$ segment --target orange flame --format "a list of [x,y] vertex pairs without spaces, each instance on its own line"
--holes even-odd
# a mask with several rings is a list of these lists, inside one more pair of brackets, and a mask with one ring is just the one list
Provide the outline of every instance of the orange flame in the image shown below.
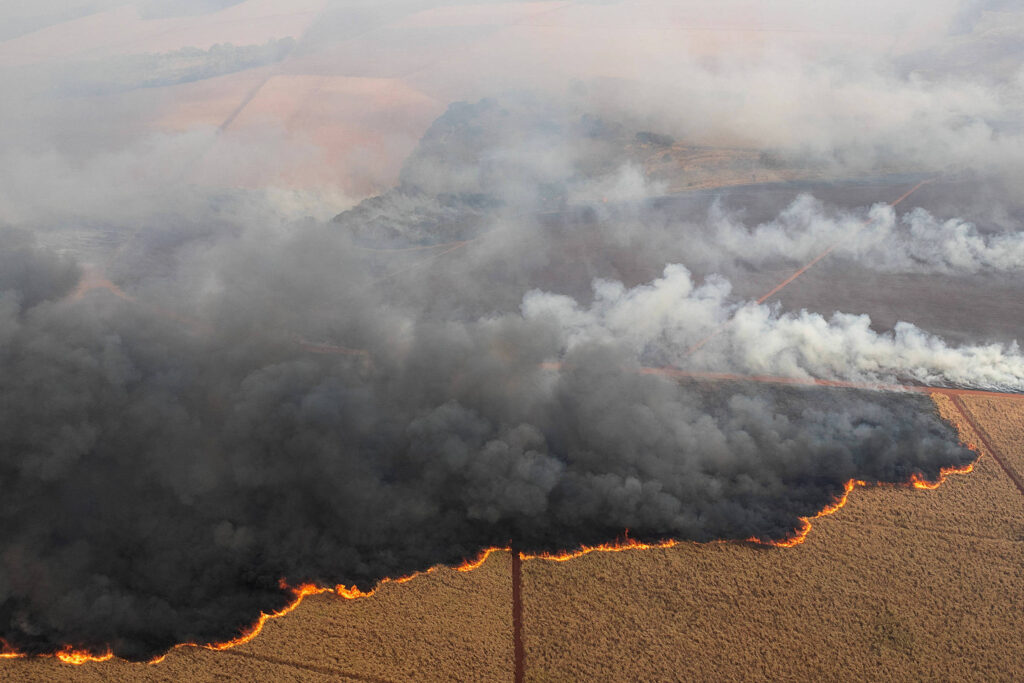
[[[221,651],[249,642],[259,635],[268,620],[281,617],[295,610],[305,597],[324,593],[333,593],[345,599],[358,599],[372,596],[384,585],[390,583],[401,584],[435,571],[437,566],[426,570],[395,578],[386,577],[370,590],[364,591],[355,586],[336,585],[332,588],[308,583],[290,587],[282,578],[279,585],[293,593],[294,599],[278,611],[261,614],[255,623],[245,629],[235,638],[224,642],[203,644],[189,643],[178,644],[171,650],[186,647],[202,647],[210,650]],[[842,493],[813,516],[799,518],[800,523],[793,535],[781,540],[766,540],[755,537],[743,539],[747,542],[781,548],[792,548],[804,542],[812,528],[811,520],[832,514],[844,506],[855,487],[895,485],[928,490],[938,489],[950,474],[966,474],[974,470],[974,462],[961,467],[942,468],[938,479],[934,482],[923,479],[916,472],[903,484],[891,484],[852,479],[846,482]],[[682,545],[680,541],[669,539],[647,543],[630,538],[627,528],[623,538],[594,546],[586,546],[554,553],[544,552],[533,554],[522,553],[521,558],[525,560],[535,559],[559,562],[565,562],[595,552],[620,552],[628,550],[665,549]],[[115,655],[109,650],[99,655],[67,646],[53,655],[64,663],[77,665],[110,660]],[[486,548],[473,559],[452,568],[460,572],[469,572],[481,567],[492,553],[511,550],[509,546]],[[0,659],[26,657],[14,650],[4,641],[0,641]],[[148,661],[149,665],[163,662],[169,652]],[[718,540],[694,544],[726,543],[730,540]],[[968,444],[969,449],[979,452],[973,444]]]
[[[109,648],[101,654],[95,654],[86,650],[76,649],[70,645],[65,645],[62,649],[52,654],[38,655],[44,657],[55,657],[64,663],[78,665],[84,664],[88,662],[98,662],[107,661],[113,658],[114,654]],[[26,658],[28,655],[14,649],[4,640],[0,638],[0,659]]]
[[[957,467],[943,468],[940,472],[940,476],[936,481],[932,482],[919,478],[917,474],[912,475],[910,483],[914,488],[928,490],[932,490],[936,489],[944,483],[948,475],[953,474],[966,474],[972,472],[974,468],[973,462],[961,467]],[[978,453],[978,449],[972,445],[968,445],[968,447]]]
[[845,505],[851,492],[858,486],[866,486],[867,482],[860,480],[850,480],[844,484],[844,492],[812,517],[800,517],[800,525],[792,536],[779,540],[764,540],[753,537],[746,540],[752,542],[782,548],[789,548],[803,543],[812,528],[811,519],[817,519],[834,513]]
[[[209,650],[222,651],[253,640],[261,631],[268,620],[281,617],[295,610],[306,596],[329,592],[333,589],[321,587],[308,583],[297,586],[288,586],[282,578],[278,583],[282,588],[293,592],[293,600],[281,609],[270,613],[262,612],[256,622],[241,631],[240,635],[230,640],[217,643],[181,643],[173,647],[171,651],[185,647],[202,647]],[[157,664],[165,660],[169,652],[158,656],[148,661],[149,664]]]
[[61,661],[68,664],[80,665],[89,662],[97,662],[108,661],[114,657],[113,652],[109,649],[101,655],[95,655],[83,650],[76,650],[67,645],[66,647],[56,653],[56,657]]
[[646,543],[629,538],[627,529],[623,538],[614,541],[593,546],[584,545],[574,550],[561,551],[556,553],[543,552],[535,554],[521,554],[522,559],[538,559],[559,562],[565,562],[595,552],[619,552],[627,550],[669,548],[679,545],[678,541],[671,539],[650,543]]
[[488,548],[483,551],[473,560],[465,560],[461,565],[454,567],[455,571],[464,572],[472,571],[482,566],[487,559],[492,553],[502,551],[510,551],[511,547],[496,547]]
[[[901,483],[874,482],[870,483],[862,480],[850,480],[845,484],[843,493],[831,503],[812,517],[800,517],[800,526],[793,535],[785,539],[776,541],[753,538],[747,540],[752,542],[784,548],[794,547],[804,541],[812,528],[811,520],[820,518],[834,513],[845,505],[851,492],[857,487],[876,486],[907,486],[921,490],[934,490],[940,487],[950,474],[966,474],[973,471],[975,462],[971,462],[963,466],[954,466],[940,469],[939,477],[934,481],[925,480],[917,473],[913,473],[908,481]],[[972,444],[964,444],[971,450],[980,455],[980,451]]]

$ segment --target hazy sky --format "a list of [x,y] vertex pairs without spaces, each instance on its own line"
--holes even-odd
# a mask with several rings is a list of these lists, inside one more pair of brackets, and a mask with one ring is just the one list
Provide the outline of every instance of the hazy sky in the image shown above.
[[[641,119],[645,125],[694,142],[801,149],[823,156],[843,147],[847,162],[870,165],[883,145],[926,165],[973,164],[981,154],[997,164],[1020,152],[1018,137],[992,144],[992,130],[1013,121],[1021,106],[1020,47],[1023,25],[1017,2],[902,2],[590,2],[472,3],[249,0],[245,2],[192,1],[0,3],[0,82],[7,94],[0,106],[0,138],[11,155],[23,150],[36,161],[7,158],[3,172],[43,173],[64,194],[90,164],[120,182],[134,182],[133,160],[144,155],[148,174],[178,173],[183,165],[192,179],[200,183],[310,189],[340,203],[389,187],[402,161],[427,126],[450,103],[522,89],[586,98],[591,107]],[[216,143],[189,141],[228,123]],[[17,216],[19,201],[0,192],[0,207]],[[981,63],[964,74],[956,68],[971,58]],[[202,163],[193,163],[196,145],[203,148]]]

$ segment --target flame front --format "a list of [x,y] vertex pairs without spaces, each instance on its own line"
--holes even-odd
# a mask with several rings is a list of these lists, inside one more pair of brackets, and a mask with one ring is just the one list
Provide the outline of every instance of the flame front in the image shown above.
[[542,552],[535,554],[521,554],[522,560],[537,559],[559,562],[565,562],[595,552],[618,552],[629,550],[673,548],[681,543],[673,539],[668,539],[652,543],[648,543],[629,538],[627,529],[623,538],[607,543],[591,546],[584,545],[574,550],[562,551],[555,553]]
[[56,653],[56,657],[61,661],[68,664],[80,665],[89,662],[97,662],[108,661],[114,657],[113,652],[109,649],[101,655],[95,655],[83,650],[76,650],[70,647],[66,647]]
[[[55,653],[38,656],[54,657],[66,664],[80,665],[90,662],[101,662],[113,659],[114,655],[109,648],[100,654],[96,654],[84,649],[76,649],[70,645],[66,645]],[[17,651],[4,640],[0,638],[0,659],[11,659],[28,657],[27,654]]]
[[817,519],[834,513],[845,505],[851,492],[858,486],[867,486],[867,481],[851,479],[845,483],[843,493],[812,517],[799,517],[800,525],[792,536],[781,540],[764,540],[753,537],[746,540],[752,542],[782,548],[789,548],[803,543],[812,528],[811,519]]
[[[936,489],[944,483],[948,474],[966,474],[972,472],[975,467],[973,462],[961,467],[942,468],[939,478],[933,482],[921,479],[916,473],[912,475],[910,483],[914,488],[928,490],[932,490]],[[980,452],[974,445],[967,446],[976,452]]]

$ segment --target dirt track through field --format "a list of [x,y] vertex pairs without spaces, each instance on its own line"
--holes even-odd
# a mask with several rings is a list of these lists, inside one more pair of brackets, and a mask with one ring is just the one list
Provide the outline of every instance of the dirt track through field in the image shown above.
[[953,404],[971,428],[978,436],[987,452],[992,456],[1015,485],[1019,492],[1024,496],[1024,479],[1010,465],[1006,458],[993,445],[988,435],[974,419],[958,395],[953,394],[950,397]]
[[344,679],[369,683],[394,683],[388,679],[339,670],[331,667],[317,665],[312,663],[248,652],[228,650],[223,650],[222,653],[235,657],[255,660],[302,670],[307,670],[329,676],[334,679]]
[[525,679],[525,653],[522,632],[523,628],[522,617],[522,555],[517,549],[511,550],[512,596],[513,649],[514,653],[514,683],[522,683]]

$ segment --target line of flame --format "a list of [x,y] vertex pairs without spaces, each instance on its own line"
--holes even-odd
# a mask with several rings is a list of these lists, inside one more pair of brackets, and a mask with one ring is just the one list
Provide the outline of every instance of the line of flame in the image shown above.
[[[99,654],[95,654],[86,650],[75,649],[70,645],[66,645],[55,653],[36,655],[40,657],[53,657],[66,664],[79,665],[91,662],[101,662],[113,659],[114,655],[110,648]],[[14,649],[4,640],[0,638],[0,659],[7,659],[24,658],[30,656]]]
[[[249,642],[259,635],[267,621],[284,616],[296,609],[305,597],[325,593],[333,593],[344,599],[358,599],[372,596],[383,586],[390,583],[399,584],[406,583],[420,576],[433,573],[438,567],[431,568],[400,577],[385,577],[374,588],[364,591],[353,585],[338,584],[333,587],[327,587],[309,583],[291,586],[282,578],[280,584],[283,589],[290,590],[294,596],[292,602],[276,612],[262,613],[255,623],[243,630],[239,636],[228,641],[207,644],[185,643],[176,645],[172,650],[184,647],[201,647],[212,650],[221,651]],[[488,548],[479,553],[477,557],[454,567],[454,571],[467,572],[480,568],[492,553],[509,550],[508,546]],[[169,653],[165,653],[147,662],[154,665],[162,662]]]

